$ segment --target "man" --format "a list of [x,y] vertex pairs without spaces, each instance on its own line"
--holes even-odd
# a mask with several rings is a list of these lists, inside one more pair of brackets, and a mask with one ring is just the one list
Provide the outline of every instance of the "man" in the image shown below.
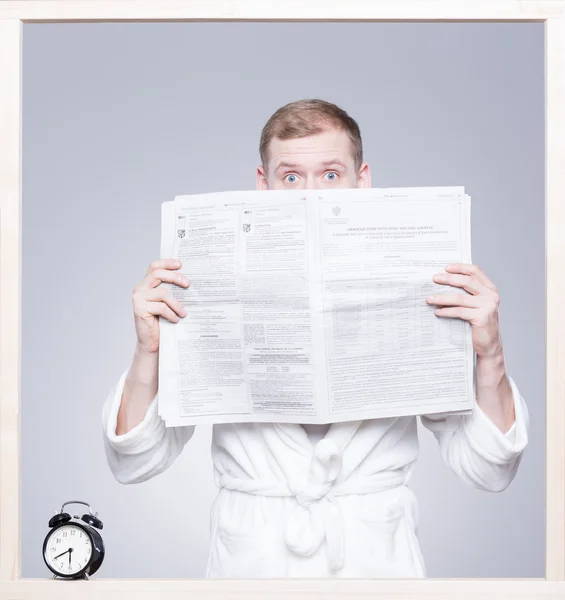
[[[212,510],[211,545],[207,573],[208,577],[422,577],[426,573],[416,534],[418,518],[417,501],[407,486],[418,452],[416,417],[401,417],[322,425],[274,424],[227,424],[214,426],[212,448],[215,480],[220,489]],[[476,265],[454,264],[435,276],[435,282],[465,289],[469,294],[446,294],[427,299],[439,318],[456,317],[471,323],[473,344],[476,355],[476,406],[471,415],[437,415],[420,417],[422,422],[437,438],[443,461],[465,482],[479,489],[496,492],[504,490],[514,477],[527,442],[528,414],[524,400],[506,372],[498,322],[498,293],[496,287]],[[177,323],[187,312],[159,283],[169,282],[188,287],[174,260],[156,260],[151,264],[144,279],[134,289],[133,306],[138,341],[131,366],[122,375],[104,405],[103,420],[106,455],[113,474],[121,483],[137,483],[151,478],[169,468],[194,432],[194,427],[166,428],[157,411],[157,394],[159,338],[158,315]],[[363,162],[362,142],[358,124],[338,106],[319,100],[300,100],[276,110],[263,129],[260,144],[261,163],[256,174],[258,190],[371,187],[369,166]]]

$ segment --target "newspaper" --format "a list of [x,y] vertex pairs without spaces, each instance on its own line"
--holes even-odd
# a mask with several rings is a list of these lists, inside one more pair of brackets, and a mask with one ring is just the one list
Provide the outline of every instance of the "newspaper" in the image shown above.
[[461,186],[420,188],[248,191],[178,196],[162,205],[161,258],[180,258],[184,275],[190,280],[190,288],[163,283],[188,312],[177,324],[160,317],[159,393],[158,409],[167,426],[244,422],[278,422],[311,424],[424,414],[469,412],[473,405],[474,356],[469,323],[458,319],[438,317],[425,297],[434,293],[468,293],[459,288],[434,283],[432,277],[451,263],[470,262],[470,198]]

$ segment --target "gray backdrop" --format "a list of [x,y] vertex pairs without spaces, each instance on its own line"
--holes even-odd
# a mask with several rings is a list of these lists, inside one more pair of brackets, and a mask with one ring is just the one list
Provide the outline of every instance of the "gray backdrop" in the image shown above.
[[421,542],[430,577],[544,577],[545,497],[544,48],[543,24],[319,23],[178,23],[82,24],[24,25],[23,392],[23,520],[23,577],[50,576],[40,554],[48,520],[66,500],[85,499],[103,519],[107,556],[98,577],[201,577],[204,573],[208,546],[209,509],[215,493],[211,472],[210,427],[200,427],[177,462],[164,474],[144,484],[125,487],[114,480],[105,462],[101,436],[101,405],[131,358],[135,344],[131,292],[151,261],[159,257],[160,205],[176,195],[253,188],[259,133],[266,120],[279,105],[303,97],[321,97],[343,106],[360,123],[374,187],[464,185],[472,197],[473,259],[500,288],[502,329],[508,368],[528,403],[531,414],[531,441],[515,482],[502,494],[490,494],[467,487],[441,464],[435,440],[426,430],[421,435],[421,456],[413,484],[421,502]]

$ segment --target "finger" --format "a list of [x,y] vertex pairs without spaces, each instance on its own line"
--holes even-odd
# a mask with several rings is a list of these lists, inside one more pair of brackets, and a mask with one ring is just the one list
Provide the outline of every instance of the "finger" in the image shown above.
[[163,302],[169,306],[175,313],[182,317],[186,316],[186,310],[181,303],[172,296],[171,292],[167,288],[159,287],[146,292],[143,294],[145,302]]
[[473,295],[479,295],[482,291],[483,293],[488,289],[477,280],[467,275],[444,273],[437,273],[433,278],[434,282],[444,285],[449,285],[461,288]]
[[177,259],[168,258],[166,259],[160,259],[152,261],[149,266],[145,274],[148,275],[152,272],[158,269],[178,269],[182,266],[182,262]]
[[176,323],[180,321],[179,317],[166,303],[162,302],[148,302],[147,307],[149,312],[154,315],[158,315],[168,320]]
[[158,269],[148,274],[141,283],[141,288],[150,289],[159,286],[162,282],[173,283],[187,289],[189,285],[189,280],[181,273],[175,270],[174,271],[163,269]]
[[481,282],[486,286],[492,289],[497,290],[496,286],[485,274],[478,266],[474,264],[464,263],[455,263],[445,267],[445,270],[450,273],[457,273],[470,276],[473,276]]
[[429,305],[445,306],[458,306],[470,308],[481,308],[484,303],[479,296],[468,295],[459,293],[460,294],[440,294],[428,296],[425,298]]
[[449,318],[457,318],[461,319],[465,321],[472,321],[476,316],[476,309],[471,308],[459,307],[451,307],[447,308],[440,308],[435,310],[434,312],[438,317]]
[[148,314],[156,316],[160,316],[172,322],[176,323],[180,321],[179,317],[165,302],[144,302],[139,305],[137,312],[134,309],[134,314],[139,317],[143,317]]

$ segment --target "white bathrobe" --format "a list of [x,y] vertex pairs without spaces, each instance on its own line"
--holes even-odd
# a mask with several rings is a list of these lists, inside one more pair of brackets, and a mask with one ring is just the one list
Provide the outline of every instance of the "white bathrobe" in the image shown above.
[[[211,510],[211,540],[207,576],[235,578],[325,577],[388,578],[425,576],[425,568],[417,537],[418,509],[414,494],[407,486],[419,449],[416,417],[402,417],[332,424],[324,438],[314,444],[303,427],[295,424],[227,424],[213,426],[212,454],[214,477],[220,491]],[[504,435],[477,405],[470,416],[438,415],[421,417],[422,424],[434,433],[444,462],[467,484],[493,493],[504,490],[513,479],[528,438],[528,414],[526,404],[511,379],[517,421]],[[127,369],[105,401],[103,412],[103,436],[108,464],[116,479],[123,484],[139,483],[159,475],[175,461],[194,432],[194,427],[166,428],[157,411],[157,395],[150,406],[143,421],[124,435],[116,436],[115,429]]]

